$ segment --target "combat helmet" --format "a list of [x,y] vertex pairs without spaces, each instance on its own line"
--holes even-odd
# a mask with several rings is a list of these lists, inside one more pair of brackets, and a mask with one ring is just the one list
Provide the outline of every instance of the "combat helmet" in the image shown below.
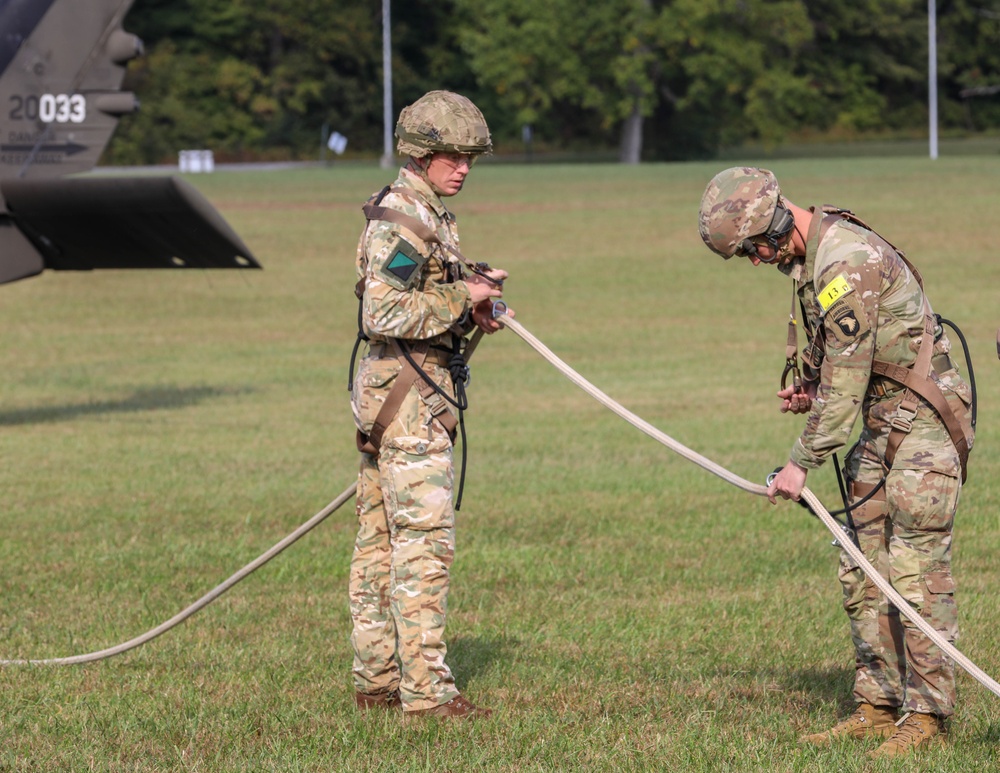
[[777,242],[791,230],[794,224],[792,213],[782,203],[777,179],[771,171],[762,168],[734,167],[718,173],[709,183],[702,197],[699,215],[699,232],[706,245],[714,252],[727,259],[738,253],[744,255],[756,255],[755,237],[764,236],[777,253]]
[[437,90],[429,92],[401,111],[395,130],[398,152],[415,158],[419,158],[435,153],[487,154],[492,152],[492,145],[489,129],[482,113],[470,99],[449,91]]

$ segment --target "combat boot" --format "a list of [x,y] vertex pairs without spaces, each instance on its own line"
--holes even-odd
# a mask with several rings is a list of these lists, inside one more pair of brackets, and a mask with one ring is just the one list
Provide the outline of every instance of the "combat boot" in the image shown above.
[[455,718],[468,719],[487,718],[492,714],[492,710],[476,706],[462,696],[459,695],[447,702],[431,708],[404,712],[404,722],[418,721],[424,718],[435,718],[450,719]]
[[936,715],[924,713],[912,713],[905,716],[895,729],[894,733],[880,746],[867,755],[872,758],[889,758],[908,754],[918,749],[926,749],[945,745],[947,738],[943,720]]
[[355,697],[356,707],[363,712],[373,709],[393,709],[401,707],[401,700],[399,690],[394,690],[387,693],[371,694],[356,692]]
[[829,730],[800,737],[799,742],[815,745],[827,745],[836,740],[847,738],[863,739],[872,737],[887,738],[896,730],[897,709],[893,707],[877,707],[867,703],[859,703],[852,715],[839,723]]

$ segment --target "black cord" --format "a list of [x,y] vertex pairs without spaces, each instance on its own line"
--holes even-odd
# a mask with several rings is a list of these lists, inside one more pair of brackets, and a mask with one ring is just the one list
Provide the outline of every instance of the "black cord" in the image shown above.
[[347,391],[353,391],[354,370],[355,370],[356,359],[358,351],[362,343],[367,341],[370,339],[365,335],[359,331],[351,353],[347,386]]
[[357,353],[362,343],[370,340],[363,330],[362,313],[362,307],[363,303],[359,298],[358,313],[358,333],[351,354],[347,387],[347,391],[352,391]]
[[847,489],[844,478],[842,474],[840,463],[836,453],[833,456],[833,461],[840,493],[846,510],[850,508]]
[[[872,491],[867,494],[852,505],[847,505],[846,490],[843,483],[838,464],[837,469],[838,482],[841,488],[841,493],[845,503],[845,507],[841,509],[828,512],[836,521],[836,516],[847,514],[849,523],[845,524],[839,521],[841,525],[853,531],[851,524],[850,512],[869,501],[884,485],[886,478],[882,478]],[[800,499],[796,503],[803,507],[813,516],[818,517],[818,515],[806,500]],[[778,473],[782,471],[783,467],[776,467],[767,478],[767,484],[770,485],[771,478]]]
[[467,464],[467,444],[466,431],[463,411],[459,411],[459,422],[462,451],[461,463],[458,489],[456,494],[455,507],[456,512],[460,510],[464,491],[465,479]]
[[[876,493],[884,487],[886,480],[884,476],[872,491],[867,494],[852,505],[839,510],[830,512],[830,516],[835,516],[848,513],[848,518],[850,512],[869,501]],[[839,469],[838,471],[838,478],[839,476]]]
[[[438,386],[418,364],[414,361],[404,340],[398,339],[402,353],[408,362],[443,399],[460,411],[467,409],[468,403],[465,391],[465,385],[468,380],[468,368],[461,354],[453,354],[449,362],[448,368],[451,375],[456,394],[454,399]],[[455,365],[456,357],[461,358],[461,364],[458,370]]]
[[939,324],[947,325],[955,332],[961,342],[969,376],[969,381],[972,395],[971,412],[971,424],[973,431],[976,428],[978,404],[977,390],[972,361],[967,341],[962,332],[955,323],[936,314],[935,318]]
[[467,462],[467,442],[464,418],[464,412],[468,407],[468,400],[466,386],[469,380],[469,368],[460,349],[460,343],[456,337],[454,348],[447,367],[451,376],[455,395],[454,399],[445,392],[412,358],[406,341],[399,340],[400,348],[407,361],[433,389],[439,395],[449,404],[457,408],[462,450],[459,484],[455,500],[455,511],[460,510],[463,495]]

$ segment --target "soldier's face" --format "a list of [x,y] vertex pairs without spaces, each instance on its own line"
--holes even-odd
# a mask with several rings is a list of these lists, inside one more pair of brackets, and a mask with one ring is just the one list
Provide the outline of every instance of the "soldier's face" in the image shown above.
[[465,179],[475,162],[475,157],[467,154],[455,153],[434,153],[431,158],[426,169],[427,178],[441,196],[452,196],[456,194],[462,189]]
[[779,241],[777,251],[764,237],[759,237],[752,240],[756,249],[755,254],[747,254],[746,256],[755,267],[762,263],[770,265],[785,263],[792,258],[792,236],[791,231]]

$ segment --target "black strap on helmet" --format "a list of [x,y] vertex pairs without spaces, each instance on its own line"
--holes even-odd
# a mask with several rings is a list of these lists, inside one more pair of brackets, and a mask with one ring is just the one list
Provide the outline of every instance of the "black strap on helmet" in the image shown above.
[[[777,256],[779,249],[778,242],[788,235],[794,226],[794,216],[790,209],[782,205],[780,199],[776,204],[774,215],[767,229],[761,234],[756,235],[752,238],[763,237]],[[751,238],[746,238],[740,245],[738,254],[743,257],[757,256],[757,246]]]

